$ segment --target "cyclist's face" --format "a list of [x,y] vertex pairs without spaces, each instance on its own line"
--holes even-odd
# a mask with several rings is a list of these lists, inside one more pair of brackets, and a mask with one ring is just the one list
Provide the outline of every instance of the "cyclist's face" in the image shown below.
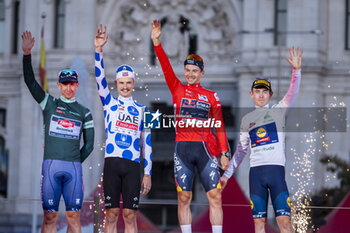
[[71,98],[75,97],[76,92],[79,86],[79,83],[75,82],[64,82],[62,83],[58,82],[57,85],[60,91],[62,96],[67,99],[71,99]]
[[254,88],[250,91],[250,95],[254,102],[256,106],[262,107],[268,104],[270,99],[272,95],[272,92],[265,88]]
[[131,97],[131,95],[134,89],[135,83],[134,79],[130,78],[118,78],[115,82],[116,87],[119,94],[120,95],[123,97]]
[[188,84],[195,84],[199,83],[201,78],[204,74],[204,69],[202,72],[201,70],[198,66],[187,64],[185,67],[184,72],[185,78]]

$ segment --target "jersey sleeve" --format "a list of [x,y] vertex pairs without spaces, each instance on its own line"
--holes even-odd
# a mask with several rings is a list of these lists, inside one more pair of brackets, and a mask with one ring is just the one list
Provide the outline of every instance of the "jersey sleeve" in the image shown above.
[[231,160],[230,161],[229,168],[225,171],[224,175],[228,178],[230,178],[236,171],[239,166],[243,160],[247,152],[249,145],[250,140],[249,135],[248,129],[245,126],[244,120],[243,118],[241,123],[240,130],[240,138],[235,152]]
[[[26,84],[31,94],[36,101],[37,103],[41,104],[45,98],[47,102],[48,95],[41,87],[37,81],[36,82],[35,78],[31,62],[31,55],[24,55],[23,58],[23,71],[25,84]],[[44,108],[41,106],[44,110],[45,106]]]
[[108,105],[112,98],[110,92],[108,88],[108,84],[105,76],[103,58],[103,53],[96,53],[95,51],[95,73],[98,91],[103,107],[106,105]]
[[212,116],[215,121],[217,121],[221,122],[221,124],[219,128],[216,128],[217,138],[218,136],[218,142],[220,149],[221,153],[224,152],[228,152],[228,147],[227,140],[224,123],[222,113],[221,104],[218,96],[217,93],[214,93],[213,105],[212,110]]
[[284,114],[288,108],[290,108],[294,101],[299,91],[300,84],[301,78],[301,71],[300,69],[298,70],[293,69],[292,73],[292,77],[289,89],[282,100],[275,106],[278,107],[283,108],[285,109]]
[[80,155],[81,161],[82,162],[88,157],[93,150],[94,140],[94,124],[91,112],[89,110],[85,115],[84,121],[83,124],[83,138],[84,144],[80,151]]
[[[143,125],[144,120],[142,120],[141,123],[141,133],[142,147],[142,151],[144,159],[144,173],[150,175],[152,175],[152,154],[151,135],[151,130],[149,129],[144,128]],[[145,106],[144,111],[148,111],[148,110]],[[145,114],[143,114],[142,119],[144,115]]]
[[178,86],[182,86],[182,84],[178,78],[176,76],[174,72],[167,56],[161,44],[157,45],[159,46],[154,46],[155,51],[162,68],[166,82],[172,94],[173,95],[174,95]]

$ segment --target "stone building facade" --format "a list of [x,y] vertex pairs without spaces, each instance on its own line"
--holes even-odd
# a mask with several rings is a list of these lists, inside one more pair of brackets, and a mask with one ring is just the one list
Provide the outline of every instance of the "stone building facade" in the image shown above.
[[[100,23],[107,26],[110,36],[104,51],[106,73],[109,85],[113,92],[115,70],[118,65],[125,63],[132,65],[138,74],[134,95],[136,100],[153,108],[168,111],[171,106],[172,98],[167,88],[158,62],[155,57],[150,38],[151,23],[153,19],[161,19],[163,27],[162,43],[171,60],[176,74],[183,80],[183,60],[188,53],[198,53],[204,58],[206,74],[202,81],[203,86],[217,92],[223,105],[228,136],[233,150],[237,141],[241,109],[254,106],[249,94],[252,79],[262,76],[270,78],[275,91],[272,102],[276,103],[288,89],[292,70],[283,57],[289,56],[288,48],[294,45],[304,49],[301,89],[294,106],[304,108],[337,106],[343,107],[350,103],[349,63],[350,59],[350,5],[348,0],[337,1],[317,0],[177,0],[0,0],[0,144],[1,162],[0,219],[4,216],[23,216],[23,228],[29,224],[34,207],[31,200],[39,198],[42,151],[42,138],[38,132],[40,121],[39,107],[33,100],[23,81],[21,44],[20,35],[24,30],[30,30],[36,39],[32,55],[33,65],[38,79],[40,42],[40,32],[43,22],[41,15],[46,12],[45,25],[46,67],[50,93],[58,98],[59,93],[56,87],[57,74],[62,68],[73,67],[81,74],[78,100],[92,109],[95,123],[95,149],[83,166],[85,190],[86,196],[94,189],[100,180],[103,164],[104,137],[103,114],[94,79],[94,55],[93,38]],[[294,175],[299,172],[296,158],[305,158],[311,162],[310,172],[301,173],[304,178],[310,176],[306,191],[312,192],[322,187],[337,185],[337,181],[326,173],[318,159],[324,154],[335,154],[350,162],[350,145],[346,139],[350,136],[348,132],[338,132],[322,134],[311,134],[307,132],[287,132],[286,151],[287,155],[286,176],[292,197],[301,186]],[[172,169],[174,131],[157,131],[152,134],[154,168],[153,191],[147,198],[167,202],[176,200]],[[244,191],[248,194],[249,159],[246,157],[236,176]],[[198,203],[207,202],[200,182],[195,182],[194,201]],[[163,207],[162,212],[173,219],[175,209]],[[156,223],[165,230],[168,224],[161,219],[155,219]],[[37,202],[38,213],[41,214],[40,203]],[[194,213],[198,212],[202,207],[196,207]]]

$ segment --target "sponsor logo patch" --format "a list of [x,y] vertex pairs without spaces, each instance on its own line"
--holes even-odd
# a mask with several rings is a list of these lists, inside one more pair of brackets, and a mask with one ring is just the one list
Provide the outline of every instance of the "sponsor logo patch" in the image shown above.
[[61,125],[65,128],[69,128],[74,127],[74,123],[69,121],[70,120],[58,120],[58,124]]
[[207,96],[199,94],[198,93],[198,97],[199,99],[204,101],[208,101],[208,100]]

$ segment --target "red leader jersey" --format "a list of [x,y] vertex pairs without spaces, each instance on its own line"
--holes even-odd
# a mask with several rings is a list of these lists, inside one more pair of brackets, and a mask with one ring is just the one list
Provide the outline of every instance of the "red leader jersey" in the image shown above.
[[222,114],[221,104],[216,92],[208,90],[202,87],[199,83],[191,85],[189,84],[183,85],[176,76],[172,68],[168,58],[160,43],[158,46],[154,46],[156,54],[160,62],[165,78],[167,84],[173,97],[173,105],[175,114],[176,126],[176,141],[189,141],[202,142],[202,139],[206,140],[212,129],[215,128],[218,142],[221,152],[228,152],[227,141]]

